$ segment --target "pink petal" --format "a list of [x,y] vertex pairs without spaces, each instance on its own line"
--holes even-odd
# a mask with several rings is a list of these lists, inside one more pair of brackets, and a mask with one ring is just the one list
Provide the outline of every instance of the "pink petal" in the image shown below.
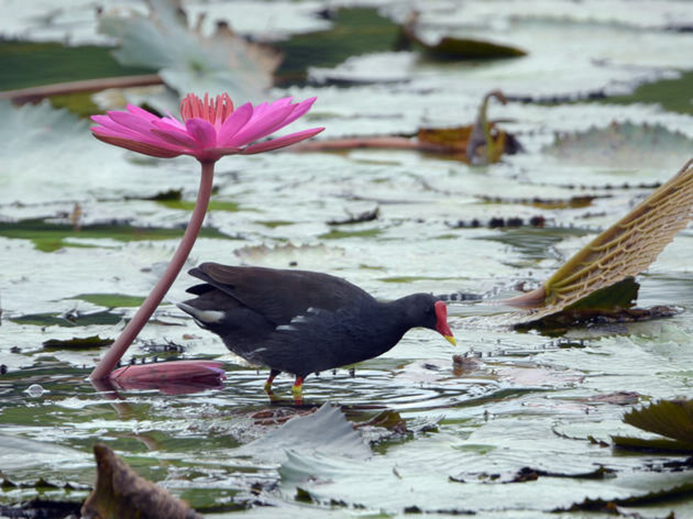
[[217,143],[220,145],[226,145],[229,140],[242,128],[246,125],[251,118],[254,112],[251,103],[246,103],[235,110],[225,121],[218,132],[217,137]]
[[90,117],[93,121],[101,125],[89,128],[93,131],[107,129],[114,133],[126,138],[139,138],[141,134],[112,121],[108,116],[100,115]]
[[293,109],[290,105],[271,112],[255,121],[252,121],[232,138],[229,142],[225,143],[230,146],[240,146],[251,143],[258,139],[268,135],[272,130],[275,127],[289,115]]
[[294,109],[290,115],[284,120],[280,128],[285,126],[289,124],[302,116],[309,111],[312,106],[317,99],[317,97],[313,97],[306,100],[296,105]]
[[97,131],[105,129],[99,128],[95,128],[91,130],[95,137],[101,141],[133,151],[147,155],[162,158],[171,158],[181,155],[185,151],[172,146],[166,146],[153,144],[142,140],[137,140],[125,138],[119,135],[117,136],[107,134],[106,131]]
[[252,154],[269,151],[288,146],[306,139],[310,138],[324,130],[324,128],[315,128],[295,133],[260,143],[249,146],[243,152],[243,154]]
[[209,150],[219,157],[229,155],[239,154],[243,152],[243,148],[237,147],[216,147],[210,150]]
[[291,105],[292,97],[285,97],[270,103],[264,102],[259,105],[255,107],[253,115],[251,119],[253,122],[257,120],[271,112],[284,107]]
[[292,105],[292,111],[287,117],[272,128],[268,130],[267,135],[273,133],[286,126],[300,117],[306,113],[311,107],[314,102],[317,98],[313,97],[303,102],[298,104]]
[[153,126],[152,125],[151,121],[127,112],[109,111],[107,113],[111,120],[118,124],[131,130],[142,134],[147,135]]
[[134,115],[144,119],[152,121],[154,120],[158,120],[161,118],[135,105],[129,104],[127,106],[127,111]]
[[267,109],[276,110],[283,107],[291,105],[292,103],[293,98],[289,96],[290,97],[281,98],[271,103],[267,106]]
[[255,120],[263,116],[267,113],[267,109],[269,105],[269,103],[268,102],[264,102],[254,107],[253,115],[252,120]]
[[[168,149],[177,149],[181,148],[181,144],[177,142],[172,143],[162,139],[151,130],[148,134],[143,134],[133,131],[109,121],[106,126],[98,127],[92,127],[91,129],[94,134],[98,134],[107,137],[113,137],[136,141]],[[193,139],[190,140],[197,145]]]
[[162,121],[154,122],[157,128],[150,130],[152,134],[169,143],[175,145],[193,149],[198,149],[201,147],[199,143],[185,131],[176,128]]
[[186,127],[189,135],[193,137],[199,144],[202,148],[212,148],[216,146],[217,142],[217,135],[216,130],[212,124],[203,119],[195,118],[191,118],[186,121]]

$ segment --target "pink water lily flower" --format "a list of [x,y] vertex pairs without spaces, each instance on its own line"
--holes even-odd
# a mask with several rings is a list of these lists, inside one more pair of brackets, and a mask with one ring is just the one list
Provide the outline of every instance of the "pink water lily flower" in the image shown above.
[[179,245],[164,273],[142,305],[91,374],[91,380],[110,379],[124,387],[135,384],[169,384],[186,380],[211,378],[217,381],[223,377],[222,364],[208,361],[188,361],[184,364],[168,362],[157,365],[134,365],[124,369],[113,371],[125,352],[156,309],[180,272],[194,244],[203,222],[211,195],[215,162],[225,155],[258,153],[278,149],[312,137],[324,129],[320,127],[297,132],[269,140],[262,140],[304,115],[313,105],[315,97],[295,104],[290,97],[253,107],[249,102],[236,108],[228,95],[223,94],[212,100],[205,94],[203,99],[189,93],[181,103],[181,121],[170,115],[160,117],[134,105],[128,105],[127,111],[110,111],[105,115],[95,115],[91,119],[99,125],[91,128],[93,135],[103,142],[154,157],[169,158],[185,155],[194,156],[201,164],[201,177],[197,200],[189,224]]
[[305,114],[312,106],[316,98],[311,98],[295,104],[290,97],[252,107],[252,103],[246,103],[235,109],[232,101],[226,93],[211,101],[206,94],[203,100],[189,93],[181,103],[182,122],[171,115],[160,117],[134,105],[127,105],[127,111],[110,111],[105,115],[92,116],[92,120],[100,125],[90,128],[95,137],[107,143],[155,157],[170,158],[182,155],[190,155],[202,162],[216,161],[223,156],[241,153],[251,154],[278,149],[309,138],[320,132],[325,128],[313,128],[260,143],[255,142],[281,129]]

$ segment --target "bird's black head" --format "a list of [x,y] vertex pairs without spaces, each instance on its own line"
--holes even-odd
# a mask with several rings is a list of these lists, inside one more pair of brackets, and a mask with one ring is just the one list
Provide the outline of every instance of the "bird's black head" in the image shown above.
[[434,330],[438,332],[454,345],[456,343],[451,331],[447,322],[447,308],[444,302],[435,297],[431,294],[418,293],[405,297],[400,300],[406,315],[406,321],[410,327],[424,327]]

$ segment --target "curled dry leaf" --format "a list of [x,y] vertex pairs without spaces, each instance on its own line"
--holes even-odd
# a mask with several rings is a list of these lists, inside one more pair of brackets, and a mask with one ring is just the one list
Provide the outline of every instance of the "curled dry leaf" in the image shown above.
[[487,115],[490,98],[495,98],[503,104],[508,103],[504,95],[500,90],[494,90],[487,93],[482,99],[474,125],[443,129],[429,129],[423,128],[418,131],[417,138],[421,146],[439,146],[442,152],[457,155],[461,161],[476,165],[485,165],[498,162],[505,153],[514,154],[523,150],[522,146],[514,136],[501,129],[494,123],[489,120]]
[[526,312],[514,314],[510,319],[513,324],[528,323],[557,313],[578,302],[598,290],[611,286],[627,277],[634,277],[647,268],[673,239],[677,233],[689,224],[693,204],[693,160],[689,160],[675,176],[661,186],[623,218],[599,235],[570,259],[539,288],[504,302],[509,305],[526,308]]
[[105,444],[95,444],[94,451],[97,463],[97,481],[95,489],[85,502],[81,510],[82,517],[94,519],[137,517],[141,519],[201,519],[202,517],[184,503],[174,497],[161,487],[139,476]]

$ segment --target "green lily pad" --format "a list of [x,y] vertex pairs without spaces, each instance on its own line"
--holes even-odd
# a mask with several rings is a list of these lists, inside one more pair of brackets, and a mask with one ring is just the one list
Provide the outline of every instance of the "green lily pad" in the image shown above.
[[53,313],[30,314],[12,318],[9,320],[15,323],[24,325],[49,326],[73,327],[77,326],[100,325],[111,325],[116,324],[121,321],[122,317],[107,311],[93,313],[69,315]]
[[47,349],[91,349],[109,345],[113,343],[114,339],[102,338],[97,335],[86,337],[75,337],[66,340],[54,339],[50,339],[43,342],[43,347]]
[[[183,237],[184,229],[179,229],[148,227],[135,227],[121,222],[86,225],[76,230],[71,224],[56,224],[50,223],[43,219],[30,219],[17,222],[0,222],[0,236],[15,239],[28,239],[32,241],[38,250],[45,252],[53,252],[67,246],[76,247],[89,247],[89,245],[65,241],[69,238],[94,239],[111,239],[124,242],[150,240],[163,240]],[[215,229],[209,228],[202,228],[199,237],[233,239]]]
[[[192,211],[195,206],[195,202],[191,200],[184,200],[172,198],[157,198],[156,201],[161,205],[168,208],[188,211]],[[208,207],[208,211],[219,211],[236,212],[240,210],[240,205],[237,203],[232,201],[210,200]]]
[[679,453],[690,454],[693,450],[693,443],[689,443],[661,438],[655,438],[651,439],[622,436],[612,436],[612,440],[615,446],[623,449],[652,451],[670,453]]
[[418,13],[413,13],[401,28],[401,34],[398,42],[399,48],[408,50],[409,47],[422,48],[428,57],[438,60],[480,60],[519,57],[528,54],[519,48],[474,38],[461,38],[450,36],[445,36],[435,43],[429,43],[423,40],[418,36],[416,28],[418,20]]
[[152,73],[151,68],[122,66],[111,56],[111,49],[100,46],[65,46],[59,43],[35,43],[23,41],[4,41],[0,47],[0,91],[10,90],[34,86],[105,77],[134,75]]
[[333,26],[331,30],[295,35],[285,42],[275,42],[274,46],[284,53],[284,59],[277,71],[278,79],[288,81],[304,76],[307,67],[326,67],[335,66],[351,56],[374,52],[391,50],[397,41],[399,29],[395,23],[380,14],[377,8],[344,8],[336,11],[331,19]]
[[145,298],[140,296],[133,296],[115,293],[109,294],[95,294],[81,294],[74,296],[68,299],[77,299],[108,308],[127,307],[137,307],[141,305]]
[[356,231],[343,231],[334,229],[329,232],[321,235],[320,234],[319,238],[324,239],[336,239],[356,237],[376,237],[382,234],[383,231],[380,229],[372,229]]

